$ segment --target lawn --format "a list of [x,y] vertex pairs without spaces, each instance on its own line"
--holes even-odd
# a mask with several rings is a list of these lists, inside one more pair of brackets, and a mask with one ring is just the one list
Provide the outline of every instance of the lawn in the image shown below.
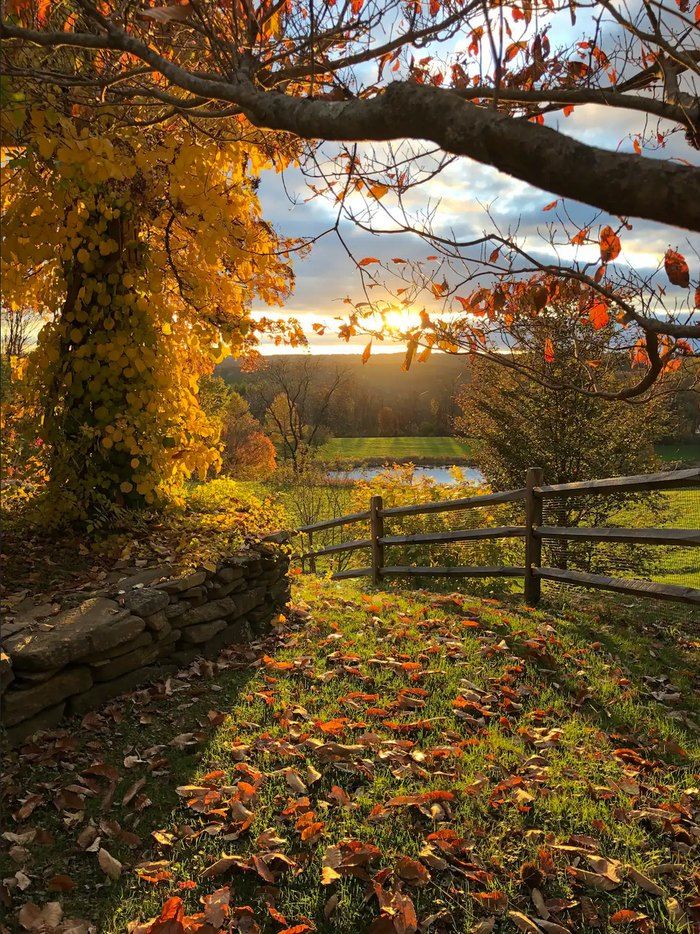
[[[219,672],[210,662],[120,701],[7,760],[4,795],[9,853],[4,859],[5,909],[15,927],[22,904],[60,902],[67,917],[90,919],[100,932],[264,931],[394,934],[529,931],[542,934],[593,930],[686,932],[697,903],[700,797],[694,776],[700,763],[697,644],[679,627],[663,627],[659,608],[606,603],[596,610],[552,608],[534,611],[474,598],[405,591],[364,594],[357,586],[302,578],[289,617],[267,641],[223,658]],[[180,921],[182,913],[204,912],[209,926]],[[151,924],[166,904],[164,921]]]
[[700,443],[688,443],[682,444],[656,445],[656,454],[665,462],[680,463],[690,466],[697,466],[700,462]]
[[[335,460],[354,465],[377,465],[386,462],[411,461],[415,463],[446,464],[473,464],[473,443],[446,436],[442,437],[384,437],[362,438],[333,438],[321,447],[321,455],[326,460]],[[681,463],[690,465],[700,463],[700,444],[657,445],[657,454],[666,464]]]
[[372,438],[335,438],[328,441],[321,449],[322,456],[328,460],[338,460],[354,464],[379,464],[389,461],[440,464],[465,463],[470,462],[472,450],[469,443],[450,437],[376,437]]

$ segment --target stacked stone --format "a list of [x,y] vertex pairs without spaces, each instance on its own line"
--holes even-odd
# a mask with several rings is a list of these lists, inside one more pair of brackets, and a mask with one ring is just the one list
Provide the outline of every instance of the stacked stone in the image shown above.
[[4,641],[0,655],[0,721],[12,746],[39,730],[53,727],[66,715],[85,713],[140,685],[174,672],[199,657],[215,658],[226,645],[248,643],[268,629],[270,620],[289,601],[288,558],[283,549],[270,545],[261,545],[224,561],[214,570],[199,569],[176,578],[168,577],[168,568],[153,568],[119,581],[112,590],[95,595],[53,617],[46,624],[12,632]]

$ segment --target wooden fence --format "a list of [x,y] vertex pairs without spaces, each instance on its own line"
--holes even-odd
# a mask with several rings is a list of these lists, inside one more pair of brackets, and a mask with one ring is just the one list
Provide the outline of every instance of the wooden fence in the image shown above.
[[[536,605],[540,598],[542,580],[608,590],[634,596],[650,597],[700,605],[700,588],[619,578],[542,565],[542,547],[545,540],[581,541],[691,547],[700,545],[700,529],[652,528],[570,527],[543,525],[543,507],[549,498],[598,495],[607,496],[657,490],[700,487],[700,467],[663,473],[544,486],[541,468],[529,468],[524,487],[514,490],[407,506],[384,508],[381,495],[372,497],[367,511],[329,519],[298,529],[308,536],[309,549],[301,557],[315,573],[317,558],[361,549],[369,552],[371,563],[367,566],[339,571],[333,575],[334,580],[367,576],[377,585],[385,578],[399,576],[428,577],[432,576],[485,578],[492,577],[523,578],[526,603]],[[385,563],[385,551],[393,546],[444,544],[507,538],[522,539],[525,544],[525,566],[397,566]],[[525,525],[519,525],[401,535],[385,535],[385,519],[461,510],[519,502],[524,505]],[[369,536],[313,550],[314,533],[359,522],[369,522]]]

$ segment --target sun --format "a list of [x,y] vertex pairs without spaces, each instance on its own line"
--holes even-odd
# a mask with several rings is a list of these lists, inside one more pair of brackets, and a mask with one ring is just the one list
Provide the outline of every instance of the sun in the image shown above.
[[382,312],[382,320],[386,328],[397,333],[404,333],[415,329],[420,326],[420,316],[419,312],[411,308],[394,308],[389,310]]

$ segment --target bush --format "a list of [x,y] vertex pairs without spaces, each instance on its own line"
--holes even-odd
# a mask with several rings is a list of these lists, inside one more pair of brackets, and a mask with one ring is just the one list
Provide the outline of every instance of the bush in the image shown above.
[[[371,496],[381,495],[386,508],[411,505],[472,496],[487,491],[475,484],[465,480],[460,468],[453,468],[457,483],[449,486],[440,484],[428,477],[414,478],[413,466],[409,464],[390,466],[371,479],[358,482],[352,489],[350,501],[350,512],[367,510]],[[524,558],[522,541],[504,539],[434,545],[393,545],[386,548],[385,564],[395,566],[479,566],[522,565]],[[393,535],[402,535],[472,529],[522,523],[522,511],[511,506],[496,506],[385,519],[385,533]],[[491,592],[511,589],[513,580],[506,578],[490,578],[484,586]],[[469,586],[472,591],[479,586],[478,579],[470,579]],[[366,562],[366,555],[355,559],[355,566]]]
[[275,447],[258,421],[251,413],[247,401],[220,377],[204,377],[200,382],[200,404],[210,420],[216,425],[221,452],[222,472],[240,480],[266,479],[274,470],[276,461]]

